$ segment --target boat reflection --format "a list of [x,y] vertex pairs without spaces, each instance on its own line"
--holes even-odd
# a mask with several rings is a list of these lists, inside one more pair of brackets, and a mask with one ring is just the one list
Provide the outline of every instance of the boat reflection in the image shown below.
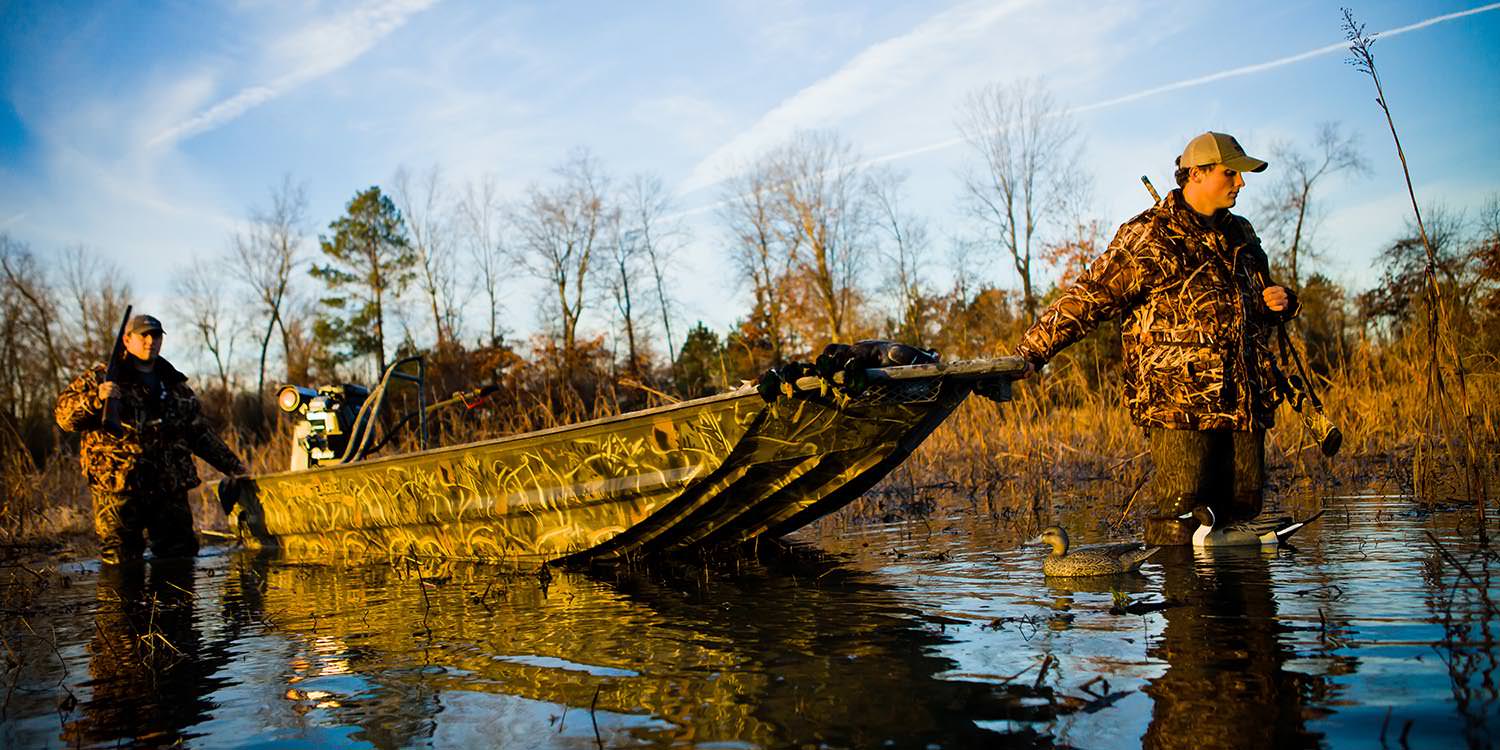
[[[926,620],[891,592],[831,562],[792,559],[703,576],[701,568],[608,578],[561,572],[546,578],[502,575],[496,568],[467,563],[441,563],[426,567],[290,567],[246,554],[232,569],[230,585],[254,590],[225,600],[264,609],[244,616],[268,621],[302,643],[290,667],[286,698],[385,747],[431,740],[493,742],[496,736],[476,716],[563,733],[554,743],[594,742],[593,723],[603,744],[733,742],[768,747],[795,745],[878,746],[889,740],[900,746],[1031,746],[1048,744],[1042,731],[1061,711],[1050,688],[939,678],[957,665],[934,651],[946,639],[938,622]],[[1002,719],[1005,733],[979,725]],[[549,742],[533,733],[531,744]]]

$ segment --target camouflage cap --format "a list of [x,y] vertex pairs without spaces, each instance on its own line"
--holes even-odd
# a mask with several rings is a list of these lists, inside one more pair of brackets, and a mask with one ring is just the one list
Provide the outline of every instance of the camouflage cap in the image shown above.
[[161,333],[165,333],[162,325],[158,319],[152,316],[143,314],[138,314],[131,317],[126,325],[125,332],[128,334],[141,334],[150,331],[155,331]]
[[1178,167],[1196,167],[1222,163],[1227,167],[1242,172],[1262,172],[1269,166],[1266,161],[1248,156],[1235,138],[1227,134],[1209,131],[1197,136],[1188,142],[1183,153],[1177,160]]

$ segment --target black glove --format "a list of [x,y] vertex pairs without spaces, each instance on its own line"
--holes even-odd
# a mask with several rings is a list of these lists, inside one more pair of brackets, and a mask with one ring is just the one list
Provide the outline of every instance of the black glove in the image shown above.
[[220,481],[217,487],[218,499],[226,517],[239,501],[243,492],[247,491],[253,484],[249,478],[244,476],[230,476]]

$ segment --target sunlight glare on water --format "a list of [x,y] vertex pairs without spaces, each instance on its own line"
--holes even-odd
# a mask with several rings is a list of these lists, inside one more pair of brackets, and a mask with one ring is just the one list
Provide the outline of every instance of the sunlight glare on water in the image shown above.
[[[1368,747],[1397,746],[1404,731],[1410,747],[1490,745],[1497,725],[1493,605],[1487,600],[1492,553],[1476,547],[1469,512],[1425,514],[1403,498],[1354,497],[1331,500],[1325,517],[1296,537],[1297,549],[1163,550],[1136,576],[1048,581],[1039,573],[1043,550],[1019,546],[1019,534],[984,519],[936,518],[803,534],[799,554],[706,569],[700,564],[666,563],[626,575],[556,572],[549,578],[473,564],[290,565],[240,552],[204,556],[192,565],[160,563],[132,573],[66,565],[47,583],[10,581],[5,632],[13,666],[0,746],[21,747],[191,744],[206,747],[625,747],[935,746]],[[1462,575],[1427,538],[1429,531],[1485,590],[1455,584]]]

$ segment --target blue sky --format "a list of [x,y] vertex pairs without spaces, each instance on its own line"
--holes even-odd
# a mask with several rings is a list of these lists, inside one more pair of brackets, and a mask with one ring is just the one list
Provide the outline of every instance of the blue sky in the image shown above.
[[[709,206],[733,165],[804,128],[836,128],[864,154],[908,172],[909,203],[929,220],[940,257],[947,239],[969,232],[955,206],[966,149],[955,144],[954,107],[968,91],[988,82],[1040,75],[1078,114],[1097,215],[1113,226],[1145,206],[1138,175],[1169,185],[1171,159],[1188,137],[1207,129],[1231,131],[1252,154],[1264,155],[1275,139],[1310,140],[1320,122],[1335,120],[1360,136],[1373,173],[1329,183],[1318,237],[1330,249],[1322,269],[1356,288],[1372,282],[1374,253],[1399,230],[1409,211],[1391,143],[1368,80],[1345,64],[1342,50],[1306,55],[1342,41],[1338,3],[1079,2],[827,3],[782,0],[709,3],[476,3],[451,0],[183,2],[0,2],[0,229],[45,256],[82,243],[121,266],[146,305],[163,305],[171,269],[227,249],[229,235],[287,173],[308,185],[313,232],[324,229],[358,189],[388,182],[397,168],[439,165],[455,184],[492,172],[513,196],[581,145],[590,148],[614,175],[654,171],[673,189],[693,235],[677,279],[685,316],[723,330],[743,308]],[[1422,200],[1472,208],[1500,188],[1500,7],[1473,2],[1370,2],[1354,8],[1371,31],[1397,29],[1448,14],[1484,9],[1380,40],[1377,58]],[[535,328],[531,288],[518,282],[506,310],[511,330],[523,334]],[[1253,174],[1240,204],[1251,220],[1258,179]],[[1003,285],[1014,281],[998,261],[984,273]]]

